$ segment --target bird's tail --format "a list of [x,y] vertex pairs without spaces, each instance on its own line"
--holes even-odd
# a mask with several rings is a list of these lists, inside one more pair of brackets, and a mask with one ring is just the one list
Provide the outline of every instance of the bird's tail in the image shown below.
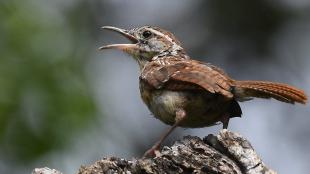
[[234,90],[234,96],[235,94],[237,100],[245,100],[249,98],[255,97],[262,98],[273,98],[280,101],[294,104],[295,102],[299,103],[306,104],[307,101],[307,97],[304,91],[288,85],[279,83],[260,81],[235,81],[233,82]]

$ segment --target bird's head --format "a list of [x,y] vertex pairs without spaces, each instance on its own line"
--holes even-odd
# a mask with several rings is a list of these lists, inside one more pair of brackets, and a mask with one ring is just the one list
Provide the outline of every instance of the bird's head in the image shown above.
[[180,43],[173,34],[167,31],[157,27],[144,26],[139,28],[136,28],[129,30],[122,29],[110,26],[105,26],[101,28],[113,31],[119,33],[127,38],[132,43],[124,44],[116,44],[106,45],[99,48],[100,50],[107,49],[118,49],[123,51],[131,55],[139,62],[140,66],[143,64],[142,67],[146,62],[150,61],[159,56],[164,56],[168,54],[172,55],[176,55],[180,53],[180,52],[184,52],[182,47]]

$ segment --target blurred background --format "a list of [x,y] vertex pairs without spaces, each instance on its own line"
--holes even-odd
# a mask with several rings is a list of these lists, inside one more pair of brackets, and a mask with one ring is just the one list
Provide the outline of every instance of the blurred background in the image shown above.
[[[26,1],[2,0],[0,6],[0,173],[30,173],[33,168],[46,166],[58,169],[65,173],[75,173],[81,164],[89,164],[105,156],[117,156],[126,158],[139,157],[158,139],[160,134],[168,127],[153,117],[141,101],[138,88],[138,67],[131,57],[115,50],[100,52],[96,49],[103,44],[127,42],[122,36],[99,29],[104,25],[111,25],[124,28],[131,28],[146,25],[159,26],[172,32],[180,39],[190,56],[199,60],[210,62],[225,69],[234,78],[243,80],[250,79],[283,82],[298,86],[310,94],[310,0],[237,0],[233,1],[215,0],[198,0],[194,1],[178,0],[169,1],[111,0],[102,1],[90,0],[53,0],[30,0]],[[230,130],[238,132],[249,139],[266,164],[280,173],[308,173],[310,157],[310,106],[290,105],[272,100],[256,100],[240,104],[244,113],[242,119],[236,118],[231,121]],[[220,125],[209,128],[197,129],[177,129],[165,144],[171,145],[172,141],[189,134],[202,137],[211,133],[215,134],[221,129]]]

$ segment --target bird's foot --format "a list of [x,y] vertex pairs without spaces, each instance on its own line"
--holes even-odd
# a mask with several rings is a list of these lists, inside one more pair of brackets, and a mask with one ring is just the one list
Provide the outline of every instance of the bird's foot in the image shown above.
[[151,148],[144,153],[143,158],[154,157],[158,156],[160,152],[159,153],[160,148],[160,144],[156,143],[153,147],[152,145],[152,148]]

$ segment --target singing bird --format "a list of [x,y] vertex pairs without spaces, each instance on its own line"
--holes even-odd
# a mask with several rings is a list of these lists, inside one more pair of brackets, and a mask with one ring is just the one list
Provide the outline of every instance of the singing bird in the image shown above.
[[172,33],[158,27],[145,26],[128,30],[118,28],[110,26],[104,26],[103,29],[111,30],[124,36],[132,43],[124,44],[113,44],[100,47],[99,50],[108,49],[117,49],[125,52],[131,55],[137,62],[140,68],[139,86],[142,99],[148,108],[156,118],[171,126],[152,147],[143,156],[153,155],[155,151],[159,149],[161,144],[164,140],[176,127],[195,128],[205,127],[214,125],[218,122],[223,122],[223,129],[228,128],[229,119],[235,117],[241,117],[242,112],[238,102],[247,101],[255,97],[260,98],[273,98],[280,101],[293,104],[296,102],[306,104],[308,98],[303,91],[292,86],[286,84],[263,81],[241,81],[230,78],[222,69],[211,64],[192,59],[185,51],[180,42]]

